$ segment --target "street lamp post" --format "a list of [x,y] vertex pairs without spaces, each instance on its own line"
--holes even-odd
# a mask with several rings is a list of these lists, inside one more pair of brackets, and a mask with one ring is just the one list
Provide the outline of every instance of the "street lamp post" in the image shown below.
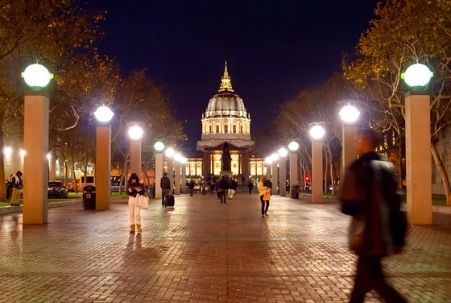
[[277,190],[279,183],[278,164],[279,156],[277,153],[272,153],[270,157],[271,157],[271,173],[272,173],[271,177],[271,181],[273,185],[273,189],[275,189],[275,195],[277,192]]
[[174,167],[173,162],[174,162],[173,158],[175,154],[175,150],[173,148],[169,147],[165,150],[165,156],[167,164],[167,174],[170,181],[171,186],[171,190],[172,192],[172,187],[174,187]]
[[142,128],[134,123],[128,130],[128,134],[131,140],[130,145],[130,172],[132,173],[136,173],[140,179],[141,177],[141,145],[142,141],[141,140],[144,132]]
[[183,156],[181,160],[181,179],[181,192],[183,193],[185,192],[186,176],[186,169],[188,161],[188,159],[187,158]]
[[288,150],[284,147],[280,147],[278,151],[279,159],[279,183],[280,181],[279,190],[279,195],[282,196],[286,196],[286,158],[288,154]]
[[45,89],[53,77],[43,65],[37,64],[32,64],[27,67],[22,74],[23,79],[29,88],[25,94],[24,99],[24,149],[28,152],[24,159],[24,170],[23,215],[23,224],[43,224],[47,223],[48,217],[48,195],[47,191],[48,183],[48,161],[46,156],[48,152],[49,107],[49,99]]
[[175,189],[174,194],[178,195],[180,194],[181,174],[181,167],[182,155],[178,152],[174,154],[174,172],[175,170],[174,179],[175,177],[174,182]]
[[299,147],[298,143],[294,141],[293,141],[289,143],[288,148],[290,151],[290,156],[289,161],[290,165],[289,169],[290,173],[290,197],[295,199],[298,195],[296,187],[294,187],[298,185],[298,158],[297,151]]
[[160,181],[163,175],[164,164],[163,157],[163,151],[165,148],[165,144],[160,141],[159,141],[154,144],[155,156],[155,198],[159,200],[162,196],[162,190],[160,186]]
[[264,161],[264,163],[266,167],[266,179],[269,180],[271,179],[271,174],[272,176],[271,170],[272,164],[272,160],[271,156],[267,156]]
[[109,123],[114,115],[114,113],[106,106],[99,106],[94,114],[97,121],[96,132],[96,151],[95,174],[96,196],[96,210],[106,210],[110,208],[111,177],[111,127]]
[[342,164],[340,172],[341,180],[343,180],[344,173],[346,168],[351,162],[357,158],[357,155],[355,147],[355,143],[357,132],[357,128],[354,123],[358,120],[360,113],[358,109],[354,105],[348,104],[341,108],[339,115],[343,123],[342,126]]
[[432,186],[431,182],[432,178],[430,131],[430,96],[423,91],[432,77],[432,73],[427,66],[420,64],[415,64],[410,66],[402,76],[406,84],[411,88],[409,93],[405,97],[406,142],[406,177],[407,213],[412,224],[432,224]]
[[325,134],[325,130],[324,127],[316,123],[310,128],[309,133],[312,140],[312,202],[318,203],[323,201],[323,161],[322,144],[322,140]]

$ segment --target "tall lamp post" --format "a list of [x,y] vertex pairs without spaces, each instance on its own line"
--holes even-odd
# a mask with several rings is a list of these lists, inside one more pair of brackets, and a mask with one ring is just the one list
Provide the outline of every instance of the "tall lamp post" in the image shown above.
[[165,144],[160,141],[159,141],[154,144],[155,156],[155,198],[159,200],[162,196],[162,190],[160,186],[160,181],[163,175],[164,164],[163,157],[163,151],[165,148]]
[[47,223],[48,217],[48,195],[47,191],[48,183],[48,161],[46,156],[48,152],[49,105],[49,99],[45,89],[50,82],[53,76],[43,65],[37,64],[32,64],[27,67],[22,74],[23,79],[29,88],[26,92],[24,98],[24,149],[28,152],[24,159],[24,176],[25,180],[24,185],[23,202],[23,224],[43,224]]
[[[173,158],[175,154],[175,150],[171,147],[168,147],[165,151],[165,156],[167,163],[167,174],[170,181],[171,187],[175,187],[174,186],[174,181],[173,162]],[[172,192],[172,188],[171,189]]]
[[297,151],[299,147],[299,144],[295,141],[293,141],[288,144],[288,148],[290,151],[289,161],[290,165],[289,167],[290,179],[290,197],[293,198],[298,198],[298,166]]
[[266,179],[268,180],[272,179],[271,178],[272,173],[271,175],[272,160],[271,156],[267,156],[264,161],[264,163],[266,166]]
[[357,128],[355,125],[355,123],[358,119],[360,115],[360,111],[354,106],[350,104],[344,105],[339,112],[339,115],[343,123],[342,126],[342,164],[340,172],[341,176],[341,180],[343,180],[344,173],[346,168],[351,162],[357,158],[357,154],[355,148],[355,143],[357,132]]
[[111,129],[110,122],[114,115],[110,108],[106,106],[101,106],[93,113],[97,121],[96,132],[96,152],[95,173],[96,195],[96,210],[105,210],[109,209],[110,205],[111,177]]
[[181,174],[181,165],[182,157],[183,157],[180,153],[176,152],[174,155],[174,172],[175,170],[174,179],[175,177],[174,182],[175,189],[174,194],[178,195],[180,194]]
[[322,140],[325,134],[325,130],[323,126],[315,122],[309,130],[309,134],[312,139],[312,202],[318,203],[323,201],[323,161],[322,144]]
[[432,77],[432,73],[427,66],[420,64],[416,64],[409,66],[402,76],[405,83],[411,88],[405,97],[406,147],[406,175],[407,213],[412,224],[432,224],[432,186],[431,182],[432,178],[430,128],[430,96],[426,94],[425,89]]
[[271,157],[271,181],[273,185],[273,189],[274,187],[276,191],[275,193],[277,193],[277,190],[279,183],[278,164],[279,156],[277,153],[272,153],[270,157]]
[[286,196],[286,158],[288,154],[288,150],[284,147],[282,147],[278,149],[279,161],[279,180],[280,184],[279,189],[280,187],[279,194],[281,196]]
[[135,124],[128,129],[128,133],[130,140],[131,138],[130,147],[130,172],[132,173],[136,173],[140,179],[141,175],[141,140],[144,132],[142,128]]

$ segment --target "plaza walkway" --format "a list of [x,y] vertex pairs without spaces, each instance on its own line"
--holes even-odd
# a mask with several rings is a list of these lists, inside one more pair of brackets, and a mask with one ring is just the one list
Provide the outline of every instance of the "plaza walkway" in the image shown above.
[[[347,251],[346,232],[349,218],[337,212],[338,205],[332,202],[314,205],[305,201],[276,197],[271,202],[269,217],[261,219],[259,211],[260,203],[256,194],[240,193],[226,205],[220,204],[214,195],[177,196],[175,209],[162,209],[160,201],[152,201],[149,209],[142,211],[143,231],[141,236],[129,235],[127,228],[127,200],[113,202],[111,210],[99,212],[82,210],[81,202],[49,210],[49,224],[42,226],[21,226],[22,214],[0,215],[0,302],[346,302],[352,283],[355,257]],[[391,257],[385,264],[391,282],[413,302],[451,302],[451,215],[435,214],[435,225],[427,227],[412,227],[408,245],[404,255]],[[366,302],[380,302],[375,295],[369,295]]]

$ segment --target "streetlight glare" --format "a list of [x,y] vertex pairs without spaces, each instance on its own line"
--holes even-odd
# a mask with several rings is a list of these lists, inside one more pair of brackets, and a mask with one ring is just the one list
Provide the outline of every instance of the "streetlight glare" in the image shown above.
[[165,146],[163,142],[159,141],[157,141],[154,145],[154,149],[158,152],[160,152],[164,150]]
[[53,74],[50,73],[47,68],[40,64],[36,63],[37,64],[32,64],[26,67],[26,68],[23,73],[22,71],[21,77],[22,76],[26,84],[30,87],[44,88],[45,87],[49,84],[50,80],[53,79]]
[[322,139],[323,138],[325,134],[325,130],[323,126],[316,124],[311,127],[309,131],[309,134],[313,139],[318,140]]
[[289,143],[288,147],[290,151],[297,151],[299,147],[299,144],[295,141],[293,141]]
[[288,154],[288,152],[286,148],[284,147],[280,147],[282,148],[279,148],[278,152],[277,152],[280,157],[282,157],[282,158],[287,156]]
[[272,164],[272,160],[271,156],[267,156],[264,161],[266,164]]
[[172,158],[174,156],[175,152],[175,150],[173,148],[169,147],[168,147],[165,152],[165,156],[169,158]]
[[174,160],[178,162],[181,162],[182,157],[183,157],[180,153],[176,152],[174,155]]
[[98,107],[96,111],[94,113],[95,118],[100,122],[104,122],[105,123],[110,121],[114,115],[114,114],[109,107],[103,105],[99,107]]
[[270,155],[272,162],[274,162],[278,160],[279,160],[279,155],[276,153],[274,153]]
[[21,157],[25,157],[26,153],[27,152],[23,149],[20,149],[20,155]]
[[185,157],[183,155],[180,161],[180,163],[184,164],[188,163],[188,159]]
[[13,147],[5,146],[3,149],[4,156],[8,158],[11,157],[13,151],[12,148]]
[[130,139],[134,140],[138,140],[142,138],[144,132],[142,128],[141,127],[137,125],[134,125],[130,127],[128,131],[128,136],[129,134]]
[[349,124],[355,123],[358,119],[360,115],[360,111],[354,106],[349,104],[347,104],[340,110],[339,115],[342,121]]
[[412,65],[408,67],[404,73],[401,76],[405,83],[410,87],[422,87],[426,86],[429,82],[433,75],[433,73],[426,65],[417,63]]

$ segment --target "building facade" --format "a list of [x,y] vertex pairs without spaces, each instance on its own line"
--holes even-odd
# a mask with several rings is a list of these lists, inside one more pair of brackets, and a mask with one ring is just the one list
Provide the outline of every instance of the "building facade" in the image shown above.
[[[202,131],[201,140],[197,142],[197,149],[203,153],[202,172],[204,177],[213,176],[219,176],[225,174],[231,175],[239,180],[245,182],[249,179],[250,171],[249,154],[254,144],[251,138],[251,118],[244,105],[243,99],[235,93],[233,89],[230,75],[229,75],[226,62],[223,76],[222,76],[218,93],[213,96],[210,100],[205,111],[202,115]],[[224,153],[225,147],[230,153],[230,168],[224,166]]]

